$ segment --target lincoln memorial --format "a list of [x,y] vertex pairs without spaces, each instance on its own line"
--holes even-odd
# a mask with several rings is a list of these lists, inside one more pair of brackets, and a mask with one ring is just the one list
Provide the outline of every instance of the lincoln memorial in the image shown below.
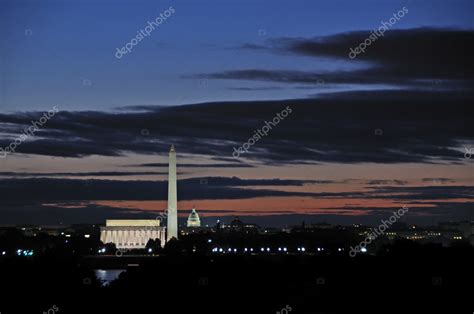
[[160,220],[150,219],[152,220],[143,220],[135,219],[133,220],[106,220],[106,226],[101,228],[101,233],[100,240],[104,243],[114,243],[118,249],[136,249],[145,248],[149,239],[159,239],[161,242],[161,246],[164,247],[166,240],[165,228],[160,226]]

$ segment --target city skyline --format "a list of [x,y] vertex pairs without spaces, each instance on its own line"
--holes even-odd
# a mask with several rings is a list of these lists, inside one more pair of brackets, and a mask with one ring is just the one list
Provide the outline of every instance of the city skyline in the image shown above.
[[[221,217],[237,216],[266,225],[298,224],[302,222],[357,223],[374,224],[404,206],[411,208],[405,219],[414,224],[435,224],[441,221],[472,220],[474,188],[472,154],[474,150],[472,95],[474,38],[473,3],[468,1],[335,1],[275,1],[270,8],[265,1],[192,2],[188,1],[142,1],[136,5],[120,0],[112,10],[107,1],[47,2],[2,1],[0,13],[2,42],[0,64],[0,195],[0,224],[100,223],[109,217],[129,219],[158,216],[167,206],[167,150],[173,143],[179,153],[180,165],[178,175],[180,221],[184,221],[194,204],[204,224]],[[136,38],[140,38],[120,59],[115,53]],[[371,43],[355,55],[353,51],[368,39]],[[235,155],[236,150],[247,145],[246,151]]]

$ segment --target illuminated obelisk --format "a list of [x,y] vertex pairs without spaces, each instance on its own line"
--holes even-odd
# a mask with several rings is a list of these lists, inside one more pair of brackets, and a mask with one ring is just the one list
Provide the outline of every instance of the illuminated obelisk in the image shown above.
[[176,156],[176,152],[173,144],[169,153],[169,168],[168,191],[168,200],[167,233],[167,240],[169,240],[174,237],[174,238],[178,239],[178,229],[177,206],[177,187]]

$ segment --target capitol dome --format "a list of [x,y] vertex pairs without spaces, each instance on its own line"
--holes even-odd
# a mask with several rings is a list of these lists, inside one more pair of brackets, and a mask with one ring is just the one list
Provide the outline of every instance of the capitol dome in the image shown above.
[[187,223],[187,227],[200,227],[201,225],[199,216],[194,207],[193,208],[188,218]]

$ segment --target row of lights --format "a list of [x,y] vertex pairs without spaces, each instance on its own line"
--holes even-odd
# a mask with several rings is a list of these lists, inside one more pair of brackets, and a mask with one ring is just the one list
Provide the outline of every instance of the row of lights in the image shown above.
[[[27,250],[19,249],[16,251],[16,255],[21,256],[33,256],[34,252],[34,250]],[[2,251],[1,254],[3,256],[4,256],[8,253],[6,251]]]
[[[212,252],[217,252],[221,253],[228,252],[236,252],[239,250],[236,248],[231,248],[225,249],[216,247],[212,249]],[[269,252],[272,250],[268,247],[261,247],[259,252]],[[281,252],[288,252],[288,248],[286,247],[278,247],[278,251]],[[244,248],[243,252],[254,252],[254,248]],[[298,247],[297,250],[299,252],[306,252],[306,248],[304,247]],[[325,248],[319,247],[317,249],[318,252],[322,252],[325,251]],[[344,248],[338,248],[338,252],[340,252],[344,251]]]
[[[61,232],[61,236],[62,235],[69,238],[71,237],[71,234],[66,234],[63,232]],[[84,238],[90,238],[90,234],[84,234]]]
[[[105,253],[106,251],[106,249],[104,248],[100,249],[98,251],[99,255],[101,253]],[[148,253],[152,253],[153,252],[152,248],[148,248]]]
[[[26,250],[18,249],[17,251],[17,255],[20,256],[33,256],[34,252],[33,250]],[[4,252],[1,253],[4,255],[3,253],[6,253]]]

